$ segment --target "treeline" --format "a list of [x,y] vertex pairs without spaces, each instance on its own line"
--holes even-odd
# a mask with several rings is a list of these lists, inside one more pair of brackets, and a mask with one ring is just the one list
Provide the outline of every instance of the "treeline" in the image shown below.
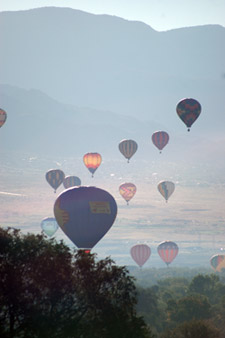
[[79,250],[71,251],[62,241],[58,242],[53,239],[48,239],[41,235],[28,234],[24,235],[18,230],[10,228],[4,229],[0,227],[0,338],[7,338],[107,338],[225,338],[225,281],[215,274],[198,274],[194,278],[172,277],[162,279],[150,287],[139,286],[126,267],[119,267],[108,257],[102,260],[98,260],[96,255]]
[[144,320],[151,328],[157,337],[168,338],[184,338],[189,337],[194,338],[221,337],[225,337],[225,292],[224,273],[221,279],[218,275],[214,274],[205,275],[199,274],[190,280],[187,278],[168,278],[161,280],[154,286],[147,288],[137,287],[138,293],[138,298],[137,311],[139,315],[143,316]]
[[[190,281],[198,274],[207,275],[212,273],[213,271],[211,267],[208,268],[206,267],[191,268],[185,267],[175,267],[171,266],[167,267],[165,264],[165,267],[161,268],[154,268],[154,267],[146,269],[144,268],[132,267],[128,267],[128,269],[131,275],[135,277],[136,281],[137,282],[135,283],[144,288],[151,287],[158,283],[159,280],[162,280],[170,278],[179,278],[181,277],[186,279]],[[223,275],[220,274],[221,279]],[[224,275],[224,282],[225,280],[225,273]]]

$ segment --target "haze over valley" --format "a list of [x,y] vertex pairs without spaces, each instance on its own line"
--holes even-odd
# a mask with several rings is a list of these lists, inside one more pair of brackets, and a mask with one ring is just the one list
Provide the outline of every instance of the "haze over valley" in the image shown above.
[[[36,233],[41,233],[40,223],[43,218],[53,216],[53,205],[57,194],[63,190],[62,185],[55,194],[44,178],[46,171],[52,168],[60,168],[68,175],[79,176],[83,185],[95,185],[108,191],[114,196],[118,205],[118,214],[115,224],[102,240],[93,249],[100,257],[111,256],[117,263],[130,265],[134,264],[130,256],[130,247],[137,243],[148,243],[152,250],[152,255],[145,267],[164,266],[157,253],[157,245],[164,240],[172,240],[178,244],[180,251],[173,266],[208,266],[210,257],[225,250],[225,213],[224,209],[225,177],[225,94],[225,28],[217,25],[202,26],[158,32],[145,24],[106,15],[95,15],[67,8],[43,8],[34,10],[0,13],[0,42],[1,46],[0,69],[0,107],[7,112],[7,121],[0,131],[1,149],[1,159],[0,174],[1,226],[12,226]],[[183,97],[193,97],[202,104],[202,113],[189,131],[176,114],[176,105]],[[83,164],[83,155],[88,152],[99,152],[104,160],[93,178]],[[118,149],[118,144],[123,138],[134,139],[138,144],[138,151],[128,164]],[[137,192],[128,207],[117,190],[122,182],[133,182],[137,187]],[[166,130],[170,136],[169,144],[164,148],[161,155],[151,140],[151,134],[157,130]],[[157,185],[160,180],[172,180],[177,187],[167,204],[158,191]],[[57,240],[62,238],[73,247],[59,228],[56,236]]]

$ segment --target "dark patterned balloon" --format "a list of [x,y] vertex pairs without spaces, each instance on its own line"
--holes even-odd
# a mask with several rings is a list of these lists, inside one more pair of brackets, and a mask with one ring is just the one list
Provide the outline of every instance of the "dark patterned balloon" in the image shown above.
[[187,99],[182,99],[177,105],[176,109],[177,113],[180,118],[186,125],[188,129],[189,132],[190,130],[190,128],[199,116],[201,112],[201,107],[200,103],[196,100],[192,98],[185,98]]

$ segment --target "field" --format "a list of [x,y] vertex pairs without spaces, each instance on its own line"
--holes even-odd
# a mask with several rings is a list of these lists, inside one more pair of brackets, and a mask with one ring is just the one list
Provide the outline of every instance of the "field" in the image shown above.
[[[105,158],[93,179],[83,164],[81,158],[48,158],[34,155],[13,153],[9,154],[1,151],[1,168],[0,197],[1,205],[0,216],[1,226],[10,226],[19,228],[24,232],[41,233],[40,222],[44,217],[53,217],[53,206],[57,195],[64,189],[60,185],[56,194],[46,181],[45,176],[46,171],[52,168],[60,168],[68,175],[75,175],[81,178],[82,185],[93,185],[105,189],[113,195],[118,205],[118,215],[115,223],[108,233],[93,249],[100,258],[111,256],[118,264],[127,265],[134,265],[130,255],[130,249],[132,245],[139,243],[146,243],[151,247],[152,255],[144,267],[163,267],[165,263],[158,257],[157,246],[161,241],[168,240],[176,242],[179,247],[179,253],[172,266],[209,266],[209,259],[214,254],[224,252],[225,248],[225,210],[224,206],[225,180],[225,168],[221,166],[207,163],[195,165],[184,161],[180,163],[165,161],[163,157],[154,161],[132,159],[129,165],[123,157],[113,158]],[[118,188],[124,182],[133,182],[137,187],[137,193],[128,205],[120,196]],[[177,185],[167,204],[157,189],[157,183],[162,180],[171,180]],[[63,239],[69,246],[74,247],[59,228],[56,234],[56,240]]]

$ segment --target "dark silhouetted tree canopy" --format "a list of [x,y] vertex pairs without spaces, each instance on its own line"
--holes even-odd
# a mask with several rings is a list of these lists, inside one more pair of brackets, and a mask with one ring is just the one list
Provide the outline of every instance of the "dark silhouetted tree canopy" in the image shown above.
[[0,228],[0,337],[60,338],[114,338],[139,338],[152,336],[142,318],[137,316],[135,307],[136,303],[136,291],[133,278],[129,276],[125,267],[117,267],[109,257],[102,260],[97,260],[94,254],[86,253],[81,250],[73,252],[62,242],[58,243],[54,240],[48,240],[42,235],[35,235],[31,234],[23,235],[17,230]]

